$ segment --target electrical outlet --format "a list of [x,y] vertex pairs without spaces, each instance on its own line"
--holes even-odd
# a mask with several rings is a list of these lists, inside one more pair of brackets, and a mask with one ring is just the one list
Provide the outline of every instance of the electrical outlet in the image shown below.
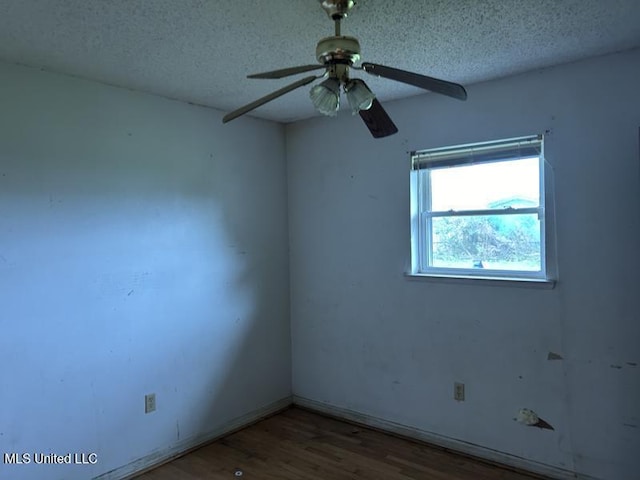
[[454,399],[457,401],[464,401],[465,397],[465,387],[464,383],[454,382]]
[[145,395],[145,414],[151,413],[152,412],[156,410],[156,393],[152,393],[150,394]]

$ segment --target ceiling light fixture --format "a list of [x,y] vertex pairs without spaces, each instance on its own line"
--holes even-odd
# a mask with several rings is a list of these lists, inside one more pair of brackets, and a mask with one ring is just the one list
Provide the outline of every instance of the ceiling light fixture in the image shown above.
[[352,79],[345,86],[345,90],[348,102],[351,107],[353,116],[362,110],[366,110],[370,109],[373,103],[375,96],[365,83],[365,82],[360,79]]
[[310,97],[317,111],[328,116],[336,116],[339,108],[340,100],[340,83],[338,79],[331,76],[321,83],[313,87],[310,92]]
[[320,39],[316,46],[316,58],[319,64],[310,64],[284,68],[248,75],[248,78],[278,79],[316,70],[324,70],[324,74],[307,76],[226,114],[221,121],[226,123],[284,95],[299,88],[321,79],[322,83],[311,89],[310,96],[314,106],[319,113],[329,116],[337,116],[340,105],[340,87],[344,89],[353,113],[358,113],[374,138],[381,138],[397,133],[398,129],[375,96],[362,80],[349,78],[349,69],[359,70],[377,77],[381,77],[461,100],[465,100],[467,96],[466,89],[458,84],[416,73],[369,62],[361,62],[359,39],[341,34],[341,22],[355,5],[356,0],[319,0],[322,7],[334,23],[334,35]]

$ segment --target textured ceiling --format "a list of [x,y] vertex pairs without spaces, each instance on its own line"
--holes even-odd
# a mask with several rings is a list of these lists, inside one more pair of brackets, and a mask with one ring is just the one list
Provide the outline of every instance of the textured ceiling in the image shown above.
[[[333,24],[315,0],[0,0],[0,59],[101,81],[229,111],[296,80],[300,76],[278,80],[247,79],[246,74],[315,62],[315,45],[321,37],[333,35]],[[358,37],[362,48],[362,59],[461,83],[465,85],[529,70],[640,46],[640,0],[360,0],[342,26],[342,34]],[[280,98],[250,113],[254,116],[286,122],[316,115],[308,98],[309,85]],[[419,94],[418,89],[358,72],[382,101]]]

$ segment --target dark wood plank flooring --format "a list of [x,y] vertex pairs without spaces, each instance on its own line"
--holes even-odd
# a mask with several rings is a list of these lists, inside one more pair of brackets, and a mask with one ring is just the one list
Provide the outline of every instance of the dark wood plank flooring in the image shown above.
[[[532,480],[540,477],[514,471],[428,445],[407,440],[316,414],[300,408],[292,408],[206,446],[140,476],[135,480],[221,480],[235,478],[246,480],[350,480],[354,479],[381,480]],[[242,476],[235,476],[236,469],[242,471]]]

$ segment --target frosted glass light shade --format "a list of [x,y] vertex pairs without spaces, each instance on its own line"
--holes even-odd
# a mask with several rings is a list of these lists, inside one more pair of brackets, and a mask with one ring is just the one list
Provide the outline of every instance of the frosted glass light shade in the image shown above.
[[375,96],[362,80],[358,79],[352,79],[345,87],[346,96],[353,113],[355,115],[361,110],[368,110],[372,105]]
[[340,82],[335,78],[328,78],[328,79],[313,87],[310,92],[310,97],[317,111],[328,116],[336,116],[339,108],[340,99],[339,95],[340,91]]

